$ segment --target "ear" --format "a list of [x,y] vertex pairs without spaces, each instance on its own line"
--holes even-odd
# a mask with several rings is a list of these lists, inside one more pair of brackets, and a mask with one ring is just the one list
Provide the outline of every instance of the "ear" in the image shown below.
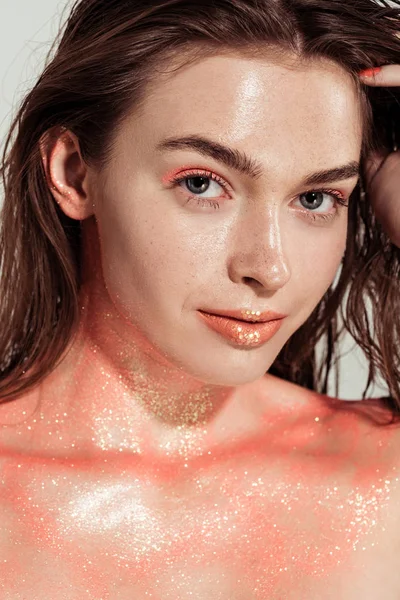
[[84,220],[94,214],[94,206],[90,197],[88,181],[88,168],[81,155],[79,141],[75,135],[64,127],[54,127],[41,137],[39,146],[47,182],[50,190],[57,203],[66,215],[75,220]]

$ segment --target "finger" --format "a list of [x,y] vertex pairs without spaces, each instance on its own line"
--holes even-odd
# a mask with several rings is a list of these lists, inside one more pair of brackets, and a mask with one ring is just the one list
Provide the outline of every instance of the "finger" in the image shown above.
[[391,65],[385,65],[381,67],[379,71],[372,73],[372,69],[369,76],[363,75],[363,71],[359,75],[361,80],[366,84],[372,86],[376,86],[393,87],[400,86],[400,65],[396,64]]

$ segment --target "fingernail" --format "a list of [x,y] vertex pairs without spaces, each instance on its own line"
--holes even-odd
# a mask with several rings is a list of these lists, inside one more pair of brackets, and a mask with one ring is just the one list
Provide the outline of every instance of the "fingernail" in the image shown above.
[[376,67],[374,68],[370,68],[359,72],[359,76],[366,77],[372,77],[378,73],[382,70],[382,67]]

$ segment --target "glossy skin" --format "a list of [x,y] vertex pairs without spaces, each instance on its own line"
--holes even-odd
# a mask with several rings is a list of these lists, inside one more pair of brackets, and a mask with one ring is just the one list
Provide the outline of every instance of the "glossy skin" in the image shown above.
[[[106,172],[99,173],[83,164],[74,136],[66,132],[41,150],[55,199],[69,216],[84,220],[82,318],[78,336],[60,366],[32,394],[0,408],[2,449],[3,511],[2,599],[50,598],[221,599],[377,598],[383,581],[386,599],[399,598],[400,586],[396,573],[398,542],[398,430],[381,430],[364,417],[360,406],[343,408],[329,399],[265,374],[289,336],[306,320],[334,278],[345,248],[348,212],[326,195],[320,212],[335,214],[331,221],[313,221],[298,197],[322,186],[349,196],[358,178],[305,187],[304,180],[311,173],[359,160],[362,130],[357,97],[349,76],[333,63],[283,63],[219,55],[190,66],[158,84],[139,115],[129,115],[115,141],[114,152]],[[289,314],[279,332],[264,345],[243,349],[232,345],[202,324],[195,311],[201,307],[271,309]],[[162,138],[191,134],[205,136],[244,151],[260,163],[265,171],[254,180],[194,151],[155,152]],[[217,173],[231,186],[229,196],[214,183],[206,194],[219,200],[219,209],[184,203],[188,192],[165,181],[171,173],[189,166]]]

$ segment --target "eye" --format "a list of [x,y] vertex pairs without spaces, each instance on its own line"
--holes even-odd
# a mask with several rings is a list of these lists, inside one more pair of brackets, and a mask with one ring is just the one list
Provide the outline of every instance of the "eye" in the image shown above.
[[180,185],[185,191],[189,191],[194,195],[187,197],[187,202],[194,201],[203,206],[210,206],[214,208],[219,208],[219,203],[216,199],[221,197],[221,188],[227,192],[228,192],[228,186],[226,182],[216,174],[210,171],[206,171],[196,170],[177,177],[172,180],[174,185]]
[[317,190],[309,191],[304,193],[299,196],[300,199],[306,199],[303,205],[306,209],[315,212],[323,204],[324,200],[324,196],[330,197],[333,201],[335,205],[340,204],[344,206],[348,206],[348,203],[341,194],[341,193],[335,190],[326,190]]
[[[299,196],[300,202],[302,203],[302,207],[306,209],[305,212],[306,218],[310,219],[313,222],[327,222],[331,221],[337,217],[339,213],[338,205],[346,207],[348,206],[348,202],[339,190],[323,189],[319,190],[312,190],[304,193]],[[333,200],[335,209],[333,212],[320,211],[316,210],[322,206],[324,202],[324,196],[329,197]],[[307,199],[304,203],[303,199]]]
[[196,194],[201,194],[204,199],[206,197],[211,198],[216,196],[220,190],[221,186],[217,181],[207,176],[201,175],[195,175],[197,176],[185,177],[183,182],[187,187],[191,193]]

